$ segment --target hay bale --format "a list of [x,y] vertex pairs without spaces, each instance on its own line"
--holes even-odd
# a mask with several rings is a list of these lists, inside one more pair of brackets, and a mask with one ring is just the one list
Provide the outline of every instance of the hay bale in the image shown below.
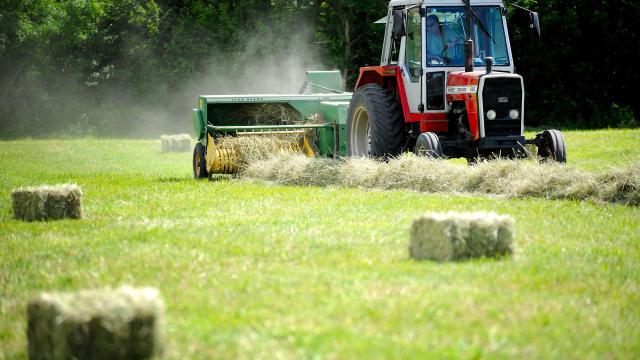
[[450,261],[480,257],[493,257],[501,255],[508,255],[513,252],[514,224],[514,219],[506,215],[501,215],[491,212],[481,212],[463,213],[449,212],[447,213],[434,213],[426,214],[416,219],[412,224],[409,251],[411,257],[418,260],[428,259],[438,261]]
[[170,135],[161,135],[160,139],[161,141],[161,149],[162,153],[167,153],[171,151],[172,142],[171,137]]
[[29,359],[143,359],[163,356],[163,319],[164,305],[156,289],[123,287],[116,290],[87,290],[74,293],[44,293],[31,300],[27,307],[28,325],[27,331]]
[[82,217],[82,192],[79,186],[75,184],[63,184],[61,185],[19,188],[12,190],[12,199],[14,218],[27,221],[42,220],[50,220],[67,218],[78,219]]
[[188,134],[179,134],[177,135],[162,135],[160,139],[161,141],[161,147],[163,153],[177,152],[187,152],[191,151],[191,136]]

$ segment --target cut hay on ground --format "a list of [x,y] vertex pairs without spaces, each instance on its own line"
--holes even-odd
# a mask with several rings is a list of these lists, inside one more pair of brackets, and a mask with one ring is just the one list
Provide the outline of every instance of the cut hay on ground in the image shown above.
[[501,215],[491,212],[481,212],[465,213],[450,212],[446,213],[432,213],[423,215],[415,220],[412,225],[409,249],[410,256],[416,260],[455,261],[469,258],[490,257],[509,255],[513,252],[514,226],[514,219],[509,216]]
[[180,134],[176,135],[161,135],[161,147],[163,153],[178,152],[188,152],[192,150],[191,141],[191,136],[188,134]]
[[78,219],[82,217],[82,192],[79,186],[72,184],[63,184],[61,185],[19,188],[12,190],[12,203],[14,218],[27,221],[44,220],[51,220],[67,218]]
[[385,162],[361,158],[352,158],[344,160],[317,159],[300,156],[279,156],[249,163],[239,175],[244,178],[264,180],[287,185],[337,186],[389,190],[402,189],[433,193],[451,193],[477,195],[493,195],[513,198],[528,197],[540,197],[550,199],[587,199],[640,206],[640,162],[618,169],[613,169],[601,174],[596,174],[579,170],[569,165],[562,165],[555,163],[546,163],[540,164],[534,161],[498,159],[479,163],[474,166],[459,165],[440,160],[434,160],[409,154],[405,154]]
[[163,318],[164,306],[156,289],[146,288],[138,289],[123,287],[116,290],[87,290],[74,293],[44,293],[31,300],[27,307],[28,323],[27,331],[29,359],[144,359],[163,356]]

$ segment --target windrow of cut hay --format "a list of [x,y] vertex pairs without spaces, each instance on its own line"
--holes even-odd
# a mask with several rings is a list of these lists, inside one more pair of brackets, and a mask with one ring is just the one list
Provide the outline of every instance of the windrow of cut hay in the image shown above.
[[477,195],[493,195],[513,198],[528,197],[538,197],[550,199],[587,199],[640,206],[640,161],[623,168],[613,168],[598,174],[583,171],[571,166],[554,163],[538,163],[534,161],[499,159],[479,163],[474,166],[467,166],[416,156],[412,154],[405,154],[384,162],[371,159],[355,158],[340,160],[309,158],[304,156],[278,155],[265,159],[252,161],[242,168],[241,177],[269,181],[289,185],[334,186],[389,190],[401,189],[431,193],[451,193]]

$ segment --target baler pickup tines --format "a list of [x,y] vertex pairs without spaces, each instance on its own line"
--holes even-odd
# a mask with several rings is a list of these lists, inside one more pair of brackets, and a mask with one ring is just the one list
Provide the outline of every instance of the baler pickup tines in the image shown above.
[[208,126],[208,130],[215,134],[225,134],[216,138],[208,136],[206,161],[211,174],[230,174],[238,172],[242,164],[252,159],[260,159],[279,154],[303,154],[310,157],[316,156],[316,151],[313,150],[307,137],[307,131],[319,128],[332,127],[332,124],[306,124],[302,125],[258,126]]

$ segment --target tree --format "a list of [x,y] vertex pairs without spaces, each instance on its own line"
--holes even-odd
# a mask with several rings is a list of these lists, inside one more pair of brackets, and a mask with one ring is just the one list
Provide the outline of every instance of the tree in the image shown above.
[[384,31],[384,25],[375,24],[373,22],[386,15],[388,1],[372,0],[361,1],[351,0],[332,0],[321,2],[317,38],[326,44],[325,57],[329,62],[334,64],[342,71],[343,77],[349,87],[353,86],[357,77],[359,67],[378,64],[382,47]]

